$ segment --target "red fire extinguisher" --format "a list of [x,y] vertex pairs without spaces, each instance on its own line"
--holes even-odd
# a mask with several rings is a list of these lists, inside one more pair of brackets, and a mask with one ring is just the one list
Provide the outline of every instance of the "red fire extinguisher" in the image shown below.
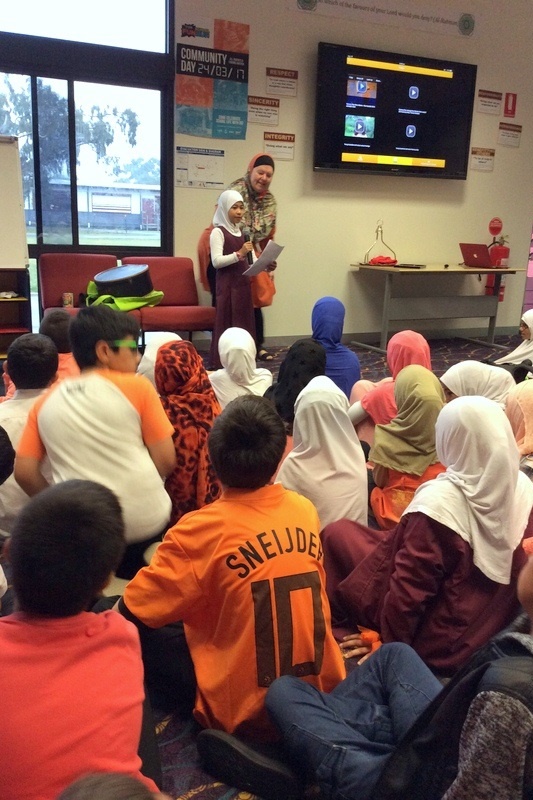
[[[492,265],[499,268],[508,266],[508,262],[510,250],[505,244],[506,237],[501,236],[499,240],[495,239],[489,247],[489,251]],[[485,288],[485,295],[494,295],[495,283],[495,276],[488,274]],[[505,291],[505,282],[506,276],[502,275],[499,292],[499,302],[503,302]]]

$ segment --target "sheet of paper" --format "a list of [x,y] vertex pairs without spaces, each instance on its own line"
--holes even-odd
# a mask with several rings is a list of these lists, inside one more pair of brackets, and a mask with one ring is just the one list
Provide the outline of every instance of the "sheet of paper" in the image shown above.
[[284,248],[273,241],[270,240],[257,260],[243,273],[244,275],[253,276],[258,274],[268,267],[273,261],[275,261]]

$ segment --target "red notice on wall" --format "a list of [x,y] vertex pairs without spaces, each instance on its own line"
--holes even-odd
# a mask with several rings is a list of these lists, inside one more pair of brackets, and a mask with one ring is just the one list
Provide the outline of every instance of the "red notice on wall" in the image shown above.
[[504,117],[510,118],[514,118],[516,114],[517,97],[517,93],[505,93],[504,113]]

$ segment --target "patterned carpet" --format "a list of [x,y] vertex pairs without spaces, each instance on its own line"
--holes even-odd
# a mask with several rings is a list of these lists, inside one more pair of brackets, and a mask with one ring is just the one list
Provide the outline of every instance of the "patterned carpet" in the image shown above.
[[[254,800],[255,796],[245,792],[240,792],[217,781],[203,771],[199,762],[195,741],[199,727],[191,720],[185,721],[175,717],[166,717],[158,724],[158,739],[163,771],[163,790],[177,800]],[[474,359],[478,360],[501,357],[503,351],[458,338],[430,340],[433,370],[439,377],[451,365],[463,360]],[[351,347],[360,359],[362,377],[372,380],[377,380],[387,376],[388,372],[384,355],[360,348]],[[271,369],[275,377],[288,348],[269,348],[274,360],[267,362],[258,362],[258,365]],[[506,347],[509,351],[520,343],[520,339],[518,335],[511,337],[507,336],[497,337],[497,343]],[[201,356],[208,356],[203,351]]]

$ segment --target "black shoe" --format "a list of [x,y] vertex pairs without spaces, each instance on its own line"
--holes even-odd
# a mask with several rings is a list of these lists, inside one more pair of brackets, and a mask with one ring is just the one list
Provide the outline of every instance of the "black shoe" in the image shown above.
[[264,800],[298,800],[303,794],[303,784],[295,773],[284,762],[263,753],[234,736],[218,730],[206,729],[199,733],[197,739],[197,748],[205,769],[215,778],[232,787],[255,794]]

